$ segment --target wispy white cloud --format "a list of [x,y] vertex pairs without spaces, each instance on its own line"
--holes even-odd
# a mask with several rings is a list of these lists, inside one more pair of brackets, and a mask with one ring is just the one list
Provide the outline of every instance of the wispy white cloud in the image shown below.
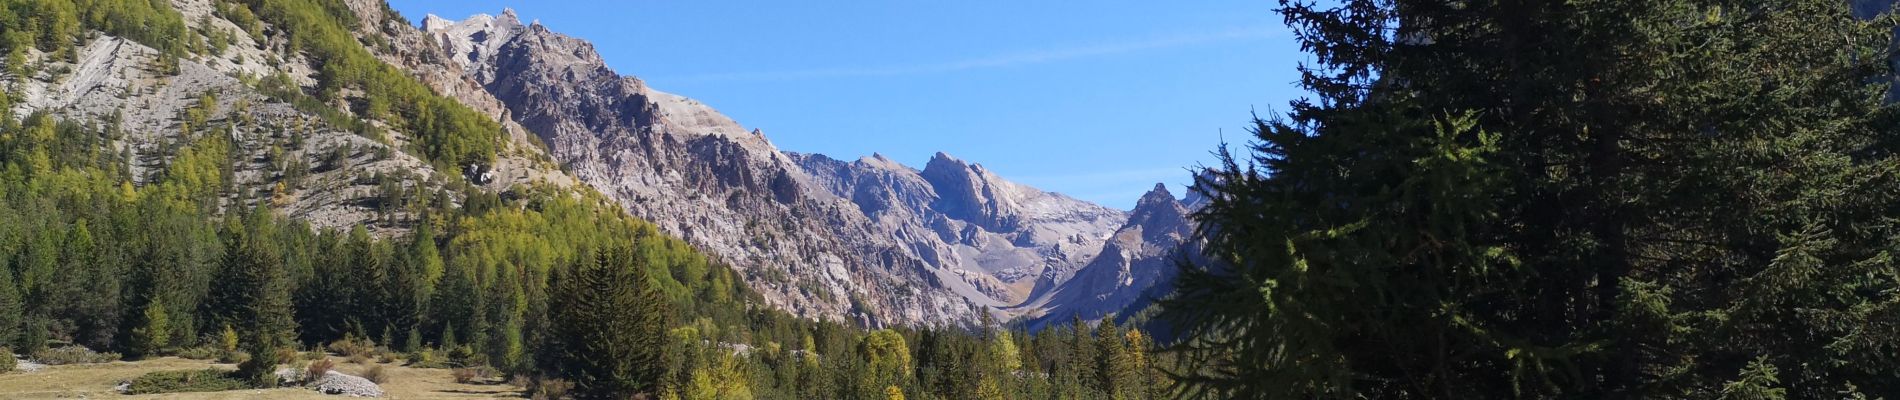
[[670,80],[677,81],[769,81],[861,77],[875,77],[930,74],[1030,65],[1084,58],[1123,54],[1151,50],[1237,40],[1259,39],[1273,36],[1276,31],[1266,28],[1255,27],[1230,29],[1223,31],[1166,35],[1142,39],[1067,48],[1049,49],[927,64],[861,67],[844,67],[801,70],[715,73],[682,76]]

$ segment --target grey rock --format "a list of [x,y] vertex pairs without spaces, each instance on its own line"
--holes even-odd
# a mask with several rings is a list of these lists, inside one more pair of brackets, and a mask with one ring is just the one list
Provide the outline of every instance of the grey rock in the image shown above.
[[325,394],[340,395],[355,397],[380,397],[384,394],[379,385],[365,378],[346,374],[335,371],[328,371],[324,376],[307,383],[312,389]]
[[1132,305],[1152,300],[1152,289],[1170,287],[1178,273],[1177,263],[1185,257],[1191,258],[1199,254],[1199,245],[1191,240],[1196,225],[1191,216],[1193,209],[1199,206],[1199,198],[1190,195],[1191,204],[1178,200],[1162,184],[1158,184],[1142,197],[1132,212],[1127,224],[1120,228],[1096,256],[1070,279],[1058,283],[1040,296],[1012,309],[1026,316],[1026,325],[1034,330],[1052,323],[1059,324],[1078,317],[1085,320],[1099,319],[1128,309]]

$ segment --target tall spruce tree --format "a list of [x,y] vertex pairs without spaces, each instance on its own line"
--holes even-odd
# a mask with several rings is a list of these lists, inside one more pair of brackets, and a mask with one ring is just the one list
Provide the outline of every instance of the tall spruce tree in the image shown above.
[[1125,337],[1111,314],[1098,324],[1096,332],[1096,356],[1094,360],[1096,385],[1105,392],[1106,398],[1119,399],[1136,399],[1145,397],[1145,393],[1141,393],[1137,385],[1140,375],[1129,352]]
[[555,371],[575,382],[578,395],[584,398],[626,398],[637,395],[658,393],[658,385],[665,376],[668,303],[648,276],[645,262],[628,246],[612,246],[582,254],[579,263],[568,268],[554,292],[550,310],[554,324]]
[[[394,334],[418,328],[428,299],[424,296],[426,283],[420,265],[414,257],[396,257],[388,260],[391,264],[387,278],[379,283],[381,292],[379,296],[384,302],[382,332],[392,332],[388,338],[383,338],[383,345],[395,348],[397,340]],[[418,236],[415,240],[422,239]]]
[[[435,318],[438,329],[437,333],[439,337],[460,337],[466,339],[472,337],[474,332],[478,332],[484,329],[483,312],[486,308],[486,296],[482,295],[473,275],[475,273],[467,260],[456,260],[450,262],[441,284],[435,292],[429,310]],[[438,341],[438,345],[446,349],[457,345]],[[465,341],[460,344],[472,344]],[[478,346],[483,343],[471,343]]]
[[1295,102],[1287,114],[1257,120],[1246,160],[1227,153],[1202,184],[1211,202],[1197,214],[1211,264],[1186,269],[1165,312],[1188,338],[1180,348],[1192,367],[1177,378],[1198,394],[1235,398],[1708,398],[1734,387],[1804,399],[1900,392],[1900,359],[1889,357],[1900,338],[1885,328],[1900,323],[1900,286],[1889,251],[1896,246],[1900,133],[1892,109],[1883,103],[1893,19],[1855,20],[1840,0],[1344,1],[1334,6],[1283,0],[1279,10],[1317,61],[1301,68],[1313,98]]
[[292,315],[288,281],[278,243],[271,225],[273,217],[268,209],[258,208],[245,215],[240,223],[227,224],[227,253],[224,260],[223,290],[230,291],[225,315],[242,336],[243,347],[252,357],[239,366],[238,375],[259,387],[274,387],[277,382],[275,371],[277,350],[291,345],[296,327]]

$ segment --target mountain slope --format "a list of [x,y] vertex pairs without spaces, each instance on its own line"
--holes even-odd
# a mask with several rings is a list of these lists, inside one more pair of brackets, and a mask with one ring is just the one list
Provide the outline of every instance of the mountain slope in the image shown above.
[[540,136],[554,158],[580,179],[621,202],[629,211],[731,262],[774,304],[808,316],[849,319],[872,325],[895,323],[962,324],[1042,295],[1091,261],[1128,217],[1128,213],[1006,181],[982,167],[939,153],[920,171],[877,155],[847,162],[822,155],[781,152],[757,130],[748,130],[702,103],[650,88],[638,79],[613,72],[586,41],[561,35],[540,24],[524,24],[509,10],[498,16],[479,15],[459,22],[429,16],[421,26],[464,72],[504,104],[504,115]]
[[[22,98],[10,111],[19,116],[44,111],[61,120],[109,124],[124,135],[107,145],[124,159],[135,182],[153,181],[187,143],[206,135],[222,135],[231,140],[234,161],[224,207],[239,208],[269,200],[287,216],[308,221],[318,228],[343,228],[363,224],[382,234],[403,233],[418,215],[414,206],[442,193],[459,196],[460,171],[442,171],[413,147],[414,137],[383,123],[343,115],[293,91],[272,92],[273,85],[312,85],[315,71],[307,59],[278,56],[287,43],[274,39],[259,41],[250,35],[234,34],[224,51],[181,58],[141,43],[105,35],[76,47],[69,60],[32,50],[28,59],[39,65],[34,76],[11,79]],[[521,151],[498,155],[484,168],[500,171],[498,179],[476,188],[497,193],[518,184],[570,185],[573,181]],[[176,10],[194,29],[242,32],[246,29],[214,16],[211,2],[180,1]],[[507,146],[518,148],[531,146],[519,136]],[[282,82],[272,77],[280,70],[290,71]]]
[[[62,51],[22,48],[32,76],[10,77],[19,100],[5,103],[15,116],[45,111],[62,120],[107,124],[125,134],[106,143],[136,183],[153,182],[191,144],[213,134],[229,138],[230,178],[216,194],[222,211],[269,203],[281,214],[323,228],[367,227],[377,237],[401,236],[440,205],[471,201],[470,195],[520,198],[520,187],[589,185],[631,212],[735,266],[768,303],[801,314],[877,326],[892,324],[960,325],[975,323],[980,315],[1041,315],[1043,308],[1064,305],[1103,308],[1116,296],[1053,296],[1078,271],[1106,255],[1152,257],[1156,251],[1123,251],[1148,246],[1115,236],[1129,225],[1131,214],[1011,182],[978,165],[939,152],[920,170],[875,155],[852,161],[779,150],[766,138],[692,99],[651,89],[638,79],[613,72],[587,42],[519,21],[512,12],[454,22],[431,16],[415,27],[376,0],[348,0],[332,3],[173,1],[186,40],[166,39],[163,49],[107,34]],[[1138,291],[1143,288],[1117,284],[1099,290]]]

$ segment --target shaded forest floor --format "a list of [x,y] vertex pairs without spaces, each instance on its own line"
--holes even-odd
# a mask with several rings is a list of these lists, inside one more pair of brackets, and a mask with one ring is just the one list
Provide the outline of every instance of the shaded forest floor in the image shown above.
[[[262,390],[136,395],[122,395],[114,389],[120,383],[148,373],[171,370],[196,370],[208,368],[235,369],[235,364],[221,364],[211,361],[166,357],[142,361],[50,366],[38,371],[17,371],[0,374],[0,398],[14,399],[93,398],[155,399],[342,399],[347,397],[322,394],[310,389],[294,387]],[[381,364],[389,377],[388,382],[380,385],[387,399],[472,399],[521,398],[522,388],[504,383],[456,383],[448,369],[428,369],[404,367],[397,364]],[[358,376],[373,364],[351,364],[341,357],[332,356],[338,371]]]

